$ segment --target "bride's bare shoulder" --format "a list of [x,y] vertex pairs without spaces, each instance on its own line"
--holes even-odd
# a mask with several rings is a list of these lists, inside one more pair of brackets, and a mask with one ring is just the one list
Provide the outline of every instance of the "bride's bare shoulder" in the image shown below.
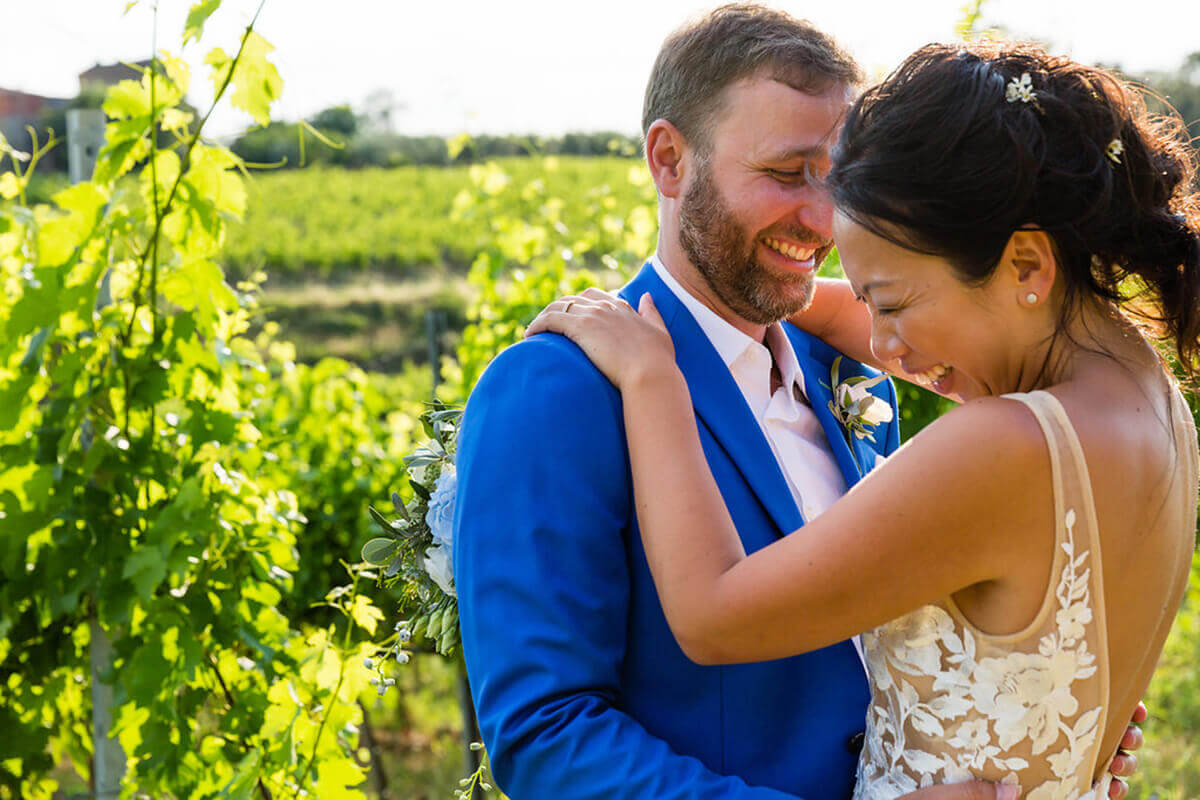
[[994,396],[974,399],[959,405],[929,425],[913,440],[914,444],[924,439],[926,446],[939,446],[955,443],[959,446],[993,454],[1004,453],[1012,457],[1045,452],[1045,438],[1035,415],[1026,404],[1017,399],[1003,396]]

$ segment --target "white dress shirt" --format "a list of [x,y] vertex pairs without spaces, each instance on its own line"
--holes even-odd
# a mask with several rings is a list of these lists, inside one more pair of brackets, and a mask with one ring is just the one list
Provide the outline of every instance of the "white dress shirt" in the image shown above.
[[[734,327],[683,288],[654,254],[650,260],[659,277],[687,308],[729,369],[770,446],[805,522],[810,521],[824,511],[846,492],[847,486],[820,422],[805,399],[804,378],[792,345],[779,324],[774,322],[766,330],[767,347]],[[771,393],[772,355],[782,380],[781,386]]]
[[[728,368],[767,440],[799,510],[806,522],[813,520],[847,491],[846,483],[821,425],[806,399],[803,375],[791,343],[778,322],[766,328],[766,346],[734,327],[686,290],[668,271],[656,253],[649,259],[658,276],[689,311]],[[772,356],[782,379],[781,386],[771,393]],[[865,670],[866,666],[860,638],[854,635],[852,641]]]

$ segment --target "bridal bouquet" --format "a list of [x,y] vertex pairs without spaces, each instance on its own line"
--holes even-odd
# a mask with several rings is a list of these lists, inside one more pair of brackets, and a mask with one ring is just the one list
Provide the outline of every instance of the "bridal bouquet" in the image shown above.
[[421,417],[430,439],[404,459],[413,496],[406,504],[396,492],[391,497],[396,518],[389,519],[374,507],[369,507],[369,513],[384,535],[367,541],[362,550],[363,560],[381,569],[380,578],[385,586],[401,586],[401,605],[416,607],[413,620],[397,623],[396,658],[402,663],[408,659],[402,648],[415,632],[424,634],[440,653],[449,655],[459,644],[458,611],[451,558],[456,481],[455,448],[461,409],[434,408]]

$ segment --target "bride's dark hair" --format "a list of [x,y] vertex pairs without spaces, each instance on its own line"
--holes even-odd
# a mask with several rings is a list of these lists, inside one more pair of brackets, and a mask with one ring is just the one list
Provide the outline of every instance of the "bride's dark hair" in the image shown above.
[[1114,303],[1133,318],[1152,323],[1156,337],[1173,342],[1181,367],[1193,378],[1200,374],[1200,201],[1197,196],[1195,155],[1179,117],[1149,115],[1142,95],[1108,71],[1049,55],[1033,44],[985,43],[962,46],[928,45],[915,52],[883,82],[867,90],[847,114],[828,181],[837,207],[854,221],[903,248],[948,259],[964,282],[981,285],[991,277],[1012,232],[1025,226],[1047,231],[1055,244],[1066,293],[1060,333],[1082,299],[1090,294]]

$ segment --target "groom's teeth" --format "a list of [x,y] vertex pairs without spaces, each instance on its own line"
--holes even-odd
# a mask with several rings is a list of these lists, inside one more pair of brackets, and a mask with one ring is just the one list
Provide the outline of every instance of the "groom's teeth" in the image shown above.
[[807,261],[813,256],[816,248],[806,248],[795,245],[785,243],[777,239],[769,238],[764,241],[770,248],[796,261]]

